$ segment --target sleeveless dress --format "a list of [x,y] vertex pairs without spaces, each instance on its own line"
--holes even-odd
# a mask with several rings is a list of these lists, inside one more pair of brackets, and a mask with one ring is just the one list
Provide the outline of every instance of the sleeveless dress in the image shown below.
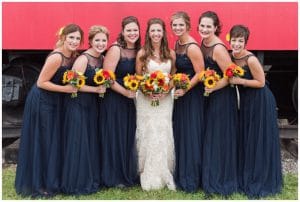
[[[204,102],[203,93],[203,86],[199,83],[187,92],[185,95],[174,100],[173,121],[173,130],[175,146],[176,161],[175,174],[174,176],[177,187],[187,192],[195,192],[201,187],[202,173],[202,151],[204,127],[204,117],[203,106]],[[177,42],[175,47],[176,57],[176,63],[177,73],[184,73],[189,75],[190,80],[195,74],[193,65],[190,59],[188,58],[187,53],[188,48],[192,43],[181,45]]]
[[[15,188],[17,193],[23,195],[29,195],[33,197],[46,195],[47,196],[55,194],[60,191],[61,172],[63,152],[63,134],[61,128],[62,128],[63,114],[63,99],[66,94],[63,93],[47,91],[38,87],[34,84],[27,97],[24,110],[23,123],[21,134],[15,183]],[[63,73],[72,67],[73,59],[65,57],[61,52],[51,52],[48,57],[53,54],[60,54],[62,58],[62,64],[52,78],[51,82],[62,86]]]
[[[213,92],[206,98],[205,109],[206,109],[205,116],[205,135],[203,145],[203,188],[206,193],[217,193],[227,195],[237,191],[238,186],[237,173],[237,134],[238,130],[237,109],[237,98],[235,88],[228,86]],[[222,44],[216,44],[210,47],[205,46],[202,42],[201,49],[205,62],[205,67],[215,70],[222,77],[223,73],[216,61],[212,59],[214,49],[216,45],[220,45],[225,46]]]
[[[174,169],[175,158],[174,153],[174,144],[172,126],[172,120],[173,100],[170,93],[165,97],[159,101],[159,105],[155,107],[151,106],[151,100],[139,91],[136,102],[137,114],[137,120],[136,139],[138,158],[138,165],[142,189],[146,190],[163,188],[166,184],[170,190],[175,190],[175,186],[172,174]],[[166,62],[158,63],[155,61],[150,59],[147,65],[147,71],[150,73],[159,70],[165,73],[170,73],[171,69],[171,59]]]
[[[101,167],[99,171],[104,186],[109,187],[117,186],[122,187],[135,185],[138,179],[137,170],[137,160],[135,142],[136,120],[136,110],[134,102],[134,99],[128,98],[118,93],[111,89],[107,89],[104,97],[99,104],[99,116],[98,123],[100,123],[99,133],[101,136],[100,142],[101,142],[100,150],[101,158]],[[135,74],[135,61],[137,50],[135,49],[131,49],[123,48],[117,45],[121,51],[120,59],[115,70],[116,80],[120,85],[124,86],[123,79],[127,74]]]
[[[65,115],[63,131],[66,139],[65,140],[64,159],[62,181],[62,190],[64,193],[77,195],[78,194],[86,194],[94,192],[98,190],[100,185],[100,157],[99,159],[100,149],[98,128],[99,124],[98,119],[98,94],[78,91],[77,97],[73,98],[70,96],[66,96],[65,101]],[[86,85],[92,86],[96,85],[93,80],[96,68],[102,68],[103,60],[103,56],[98,57],[94,57],[86,53],[82,53],[88,59],[88,63],[84,75],[86,78]]]
[[[239,162],[238,166],[239,170],[239,185],[242,191],[244,191],[246,195],[252,198],[261,197],[280,192],[282,187],[282,177],[279,133],[277,123],[276,101],[272,93],[266,85],[262,88],[254,88],[239,86],[240,98],[240,119],[239,150]],[[245,70],[244,78],[252,80],[253,77],[247,63],[248,57],[256,57],[251,54],[239,59],[233,58],[233,61]]]

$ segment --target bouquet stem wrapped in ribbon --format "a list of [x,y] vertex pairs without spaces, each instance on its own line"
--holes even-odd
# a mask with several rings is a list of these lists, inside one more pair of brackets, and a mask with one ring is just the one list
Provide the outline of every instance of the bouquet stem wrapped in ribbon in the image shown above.
[[[160,94],[164,93],[168,93],[170,88],[170,83],[171,75],[166,73],[164,73],[159,70],[158,70],[151,73],[148,73],[144,74],[143,79],[140,83],[140,87],[142,92],[146,95]],[[157,99],[152,99],[151,102],[151,106],[158,106],[159,104],[159,100]]]
[[[111,86],[114,82],[116,78],[114,72],[113,72],[109,70],[100,69],[96,69],[96,72],[93,79],[95,83],[95,84],[99,85],[103,85],[107,88],[110,88]],[[99,97],[103,98],[104,97],[104,93],[99,93]]]
[[[63,79],[62,83],[65,84],[70,84],[79,89],[80,88],[85,85],[85,81],[86,77],[81,72],[73,70],[67,70],[63,75]],[[73,98],[77,97],[77,93],[72,93],[71,96]]]
[[[199,74],[199,80],[204,83],[204,86],[208,88],[214,88],[219,80],[220,80],[220,76],[216,73],[216,71],[209,69],[208,67],[207,70],[203,71]],[[204,96],[209,96],[209,93],[208,92],[204,92]]]
[[[231,63],[226,69],[223,75],[223,77],[227,78],[238,77],[243,77],[244,75],[244,69],[237,65],[233,63]],[[234,87],[233,83],[232,85],[231,83],[231,87]]]
[[[191,86],[191,82],[188,76],[189,75],[187,75],[183,73],[176,73],[178,74],[174,74],[172,78],[175,88],[175,89],[179,89],[188,90]],[[177,99],[176,95],[174,98],[175,99]]]

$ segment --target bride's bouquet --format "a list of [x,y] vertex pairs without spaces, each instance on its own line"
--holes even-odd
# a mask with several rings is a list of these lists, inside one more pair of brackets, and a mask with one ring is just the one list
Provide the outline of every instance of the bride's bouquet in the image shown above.
[[[168,93],[170,89],[170,83],[171,75],[167,73],[164,73],[159,70],[158,70],[151,73],[147,73],[143,75],[143,78],[141,82],[140,83],[140,88],[142,92],[146,95],[160,94],[164,93]],[[159,104],[159,100],[153,98],[151,101],[151,106],[158,106]]]

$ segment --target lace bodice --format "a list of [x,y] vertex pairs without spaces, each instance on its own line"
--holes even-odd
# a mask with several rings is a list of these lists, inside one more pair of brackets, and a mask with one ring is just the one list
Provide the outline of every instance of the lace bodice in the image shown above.
[[[151,100],[139,92],[136,100],[137,118],[136,138],[138,157],[139,169],[141,186],[143,190],[159,189],[165,186],[172,190],[175,190],[175,186],[172,175],[174,168],[175,157],[174,156],[174,145],[172,125],[172,120],[173,100],[170,94],[167,95],[160,101],[159,106],[154,107],[150,105]],[[147,64],[146,72],[150,73],[154,71],[159,70],[165,73],[170,73],[171,69],[171,61],[170,59],[164,62],[160,63],[150,59]],[[160,146],[164,144],[164,148]]]
[[151,59],[150,59],[147,65],[147,67],[146,71],[149,73],[159,70],[163,72],[164,73],[170,73],[171,71],[171,60],[166,60],[168,61],[159,63]]

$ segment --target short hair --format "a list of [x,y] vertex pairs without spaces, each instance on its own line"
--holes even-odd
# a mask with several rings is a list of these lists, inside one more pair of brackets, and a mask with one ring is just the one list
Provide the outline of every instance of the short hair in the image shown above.
[[230,40],[233,37],[237,38],[238,37],[244,37],[245,39],[245,43],[246,45],[249,38],[250,34],[249,28],[243,25],[234,25],[230,30]]

